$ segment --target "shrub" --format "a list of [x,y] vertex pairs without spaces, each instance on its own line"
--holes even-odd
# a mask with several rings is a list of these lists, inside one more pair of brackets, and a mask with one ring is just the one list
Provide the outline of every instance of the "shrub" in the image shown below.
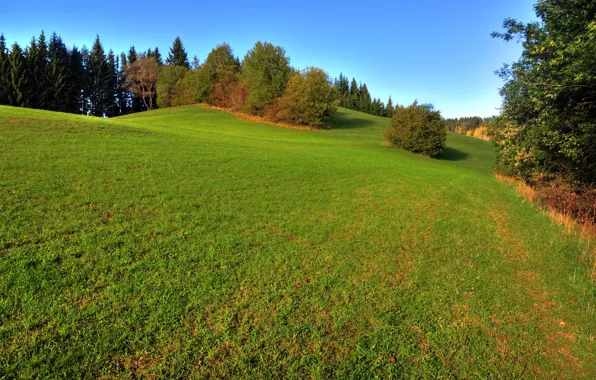
[[316,127],[321,127],[328,118],[332,117],[336,110],[332,87],[329,82],[329,77],[324,71],[318,68],[309,68],[305,70],[294,74],[289,81],[283,95],[275,102],[273,106],[268,108],[266,112],[266,116],[277,121],[299,125],[308,125]]
[[437,154],[443,150],[445,145],[447,128],[444,120],[441,116],[439,111],[436,111],[432,105],[419,105],[416,100],[413,104],[408,107],[399,106],[395,109],[391,124],[385,131],[385,137],[390,143],[399,148],[415,153],[432,156]]

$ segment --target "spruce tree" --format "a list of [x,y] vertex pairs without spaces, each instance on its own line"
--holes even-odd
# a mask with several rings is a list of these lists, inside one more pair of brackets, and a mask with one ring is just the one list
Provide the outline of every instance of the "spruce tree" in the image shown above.
[[86,66],[89,77],[90,90],[89,99],[90,113],[95,116],[103,116],[110,105],[109,93],[111,90],[111,81],[112,77],[106,55],[100,40],[98,35],[88,56]]
[[371,96],[369,92],[366,83],[362,84],[359,90],[359,102],[358,109],[359,111],[367,113],[371,113],[371,102],[372,104]]
[[120,114],[127,114],[131,112],[131,96],[125,85],[126,81],[125,68],[127,64],[127,58],[125,53],[121,53],[120,58],[119,68],[118,83],[118,93],[117,97],[118,101],[118,106]]
[[29,77],[27,71],[27,63],[23,52],[20,46],[15,42],[8,57],[10,65],[10,85],[9,104],[13,106],[26,107],[29,105],[27,97],[29,90]]
[[83,53],[79,51],[77,47],[73,47],[70,52],[69,56],[68,97],[68,112],[78,114],[85,113],[86,105],[85,91],[87,87],[86,85],[87,81],[86,71],[84,65]]
[[174,42],[172,47],[170,50],[166,63],[169,65],[177,66],[181,66],[189,69],[190,65],[187,54],[185,50],[181,41],[180,37],[177,37]]
[[162,66],[163,64],[163,60],[160,52],[158,47],[155,47],[154,51],[153,52],[153,57],[159,66]]
[[389,96],[389,99],[388,99],[385,111],[385,115],[384,116],[388,118],[392,118],[394,113],[394,109],[393,102],[391,96]]
[[117,97],[118,76],[117,63],[115,55],[112,49],[110,49],[107,56],[107,63],[109,75],[109,81],[106,90],[106,107],[105,112],[108,117],[118,116],[119,112],[118,110]]
[[359,101],[359,92],[358,85],[354,77],[351,82],[350,89],[349,101],[346,103],[347,107],[354,110],[358,109]]
[[128,63],[134,63],[137,59],[138,58],[136,50],[134,46],[134,45],[130,47],[127,58]]
[[47,94],[46,109],[64,112],[69,112],[68,98],[69,98],[69,54],[67,49],[61,38],[54,32],[50,39],[48,50],[49,61],[47,71]]
[[11,86],[10,83],[10,63],[8,59],[8,52],[4,35],[0,33],[0,105],[5,105],[9,104],[9,95]]

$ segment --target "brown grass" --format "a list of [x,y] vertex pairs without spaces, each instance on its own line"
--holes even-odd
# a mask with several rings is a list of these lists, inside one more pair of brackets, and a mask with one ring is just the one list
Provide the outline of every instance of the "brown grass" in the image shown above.
[[596,221],[595,216],[596,208],[595,191],[588,192],[584,196],[580,196],[564,188],[558,188],[552,185],[538,188],[531,186],[524,182],[511,177],[504,176],[496,174],[495,177],[514,186],[518,192],[522,194],[524,198],[537,206],[542,213],[548,216],[559,225],[563,226],[565,230],[568,234],[577,234],[582,240],[586,241],[586,246],[583,259],[592,267],[591,277],[596,281]]
[[234,115],[238,119],[244,121],[280,127],[288,129],[301,130],[317,130],[319,129],[308,126],[302,126],[283,123],[273,122],[265,118],[253,115],[247,114],[243,112],[239,111],[235,111],[231,109],[227,108],[219,107],[211,105],[204,103],[198,105],[205,108],[212,109],[222,111]]

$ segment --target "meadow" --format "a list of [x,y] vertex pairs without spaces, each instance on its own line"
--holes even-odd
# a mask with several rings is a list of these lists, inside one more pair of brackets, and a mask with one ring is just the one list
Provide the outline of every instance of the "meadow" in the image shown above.
[[596,377],[596,284],[591,280],[590,244],[568,233],[491,173],[495,155],[489,142],[449,133],[446,150],[433,160],[383,146],[383,132],[390,120],[340,108],[329,130],[294,130],[240,120],[225,112],[194,106],[171,108],[106,119],[0,106],[0,378],[61,377],[107,378],[148,377],[354,378],[449,377]]

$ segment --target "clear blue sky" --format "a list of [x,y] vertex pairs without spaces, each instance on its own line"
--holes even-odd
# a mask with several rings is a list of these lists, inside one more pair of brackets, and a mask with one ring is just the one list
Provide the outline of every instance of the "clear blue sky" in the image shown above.
[[180,36],[191,58],[195,54],[202,62],[211,49],[221,42],[228,42],[240,58],[259,40],[272,42],[285,48],[294,67],[319,66],[335,77],[342,71],[351,78],[366,82],[372,95],[386,101],[389,95],[400,104],[408,104],[416,99],[424,103],[433,103],[447,117],[475,115],[486,116],[496,114],[501,102],[498,91],[503,82],[493,74],[503,63],[515,60],[521,52],[519,44],[491,39],[490,32],[500,30],[506,16],[528,21],[534,20],[533,5],[536,0],[478,0],[360,1],[333,1],[322,4],[313,0],[294,1],[289,3],[278,1],[227,2],[205,1],[153,1],[133,2],[106,0],[94,3],[66,0],[58,2],[32,0],[25,2],[4,0],[0,17],[0,28],[10,44],[17,40],[22,46],[43,29],[48,35],[55,31],[62,36],[68,45],[91,45],[96,34],[100,36],[106,50],[112,48],[116,53],[126,51],[133,43],[139,52],[157,45],[165,56],[175,37]]

